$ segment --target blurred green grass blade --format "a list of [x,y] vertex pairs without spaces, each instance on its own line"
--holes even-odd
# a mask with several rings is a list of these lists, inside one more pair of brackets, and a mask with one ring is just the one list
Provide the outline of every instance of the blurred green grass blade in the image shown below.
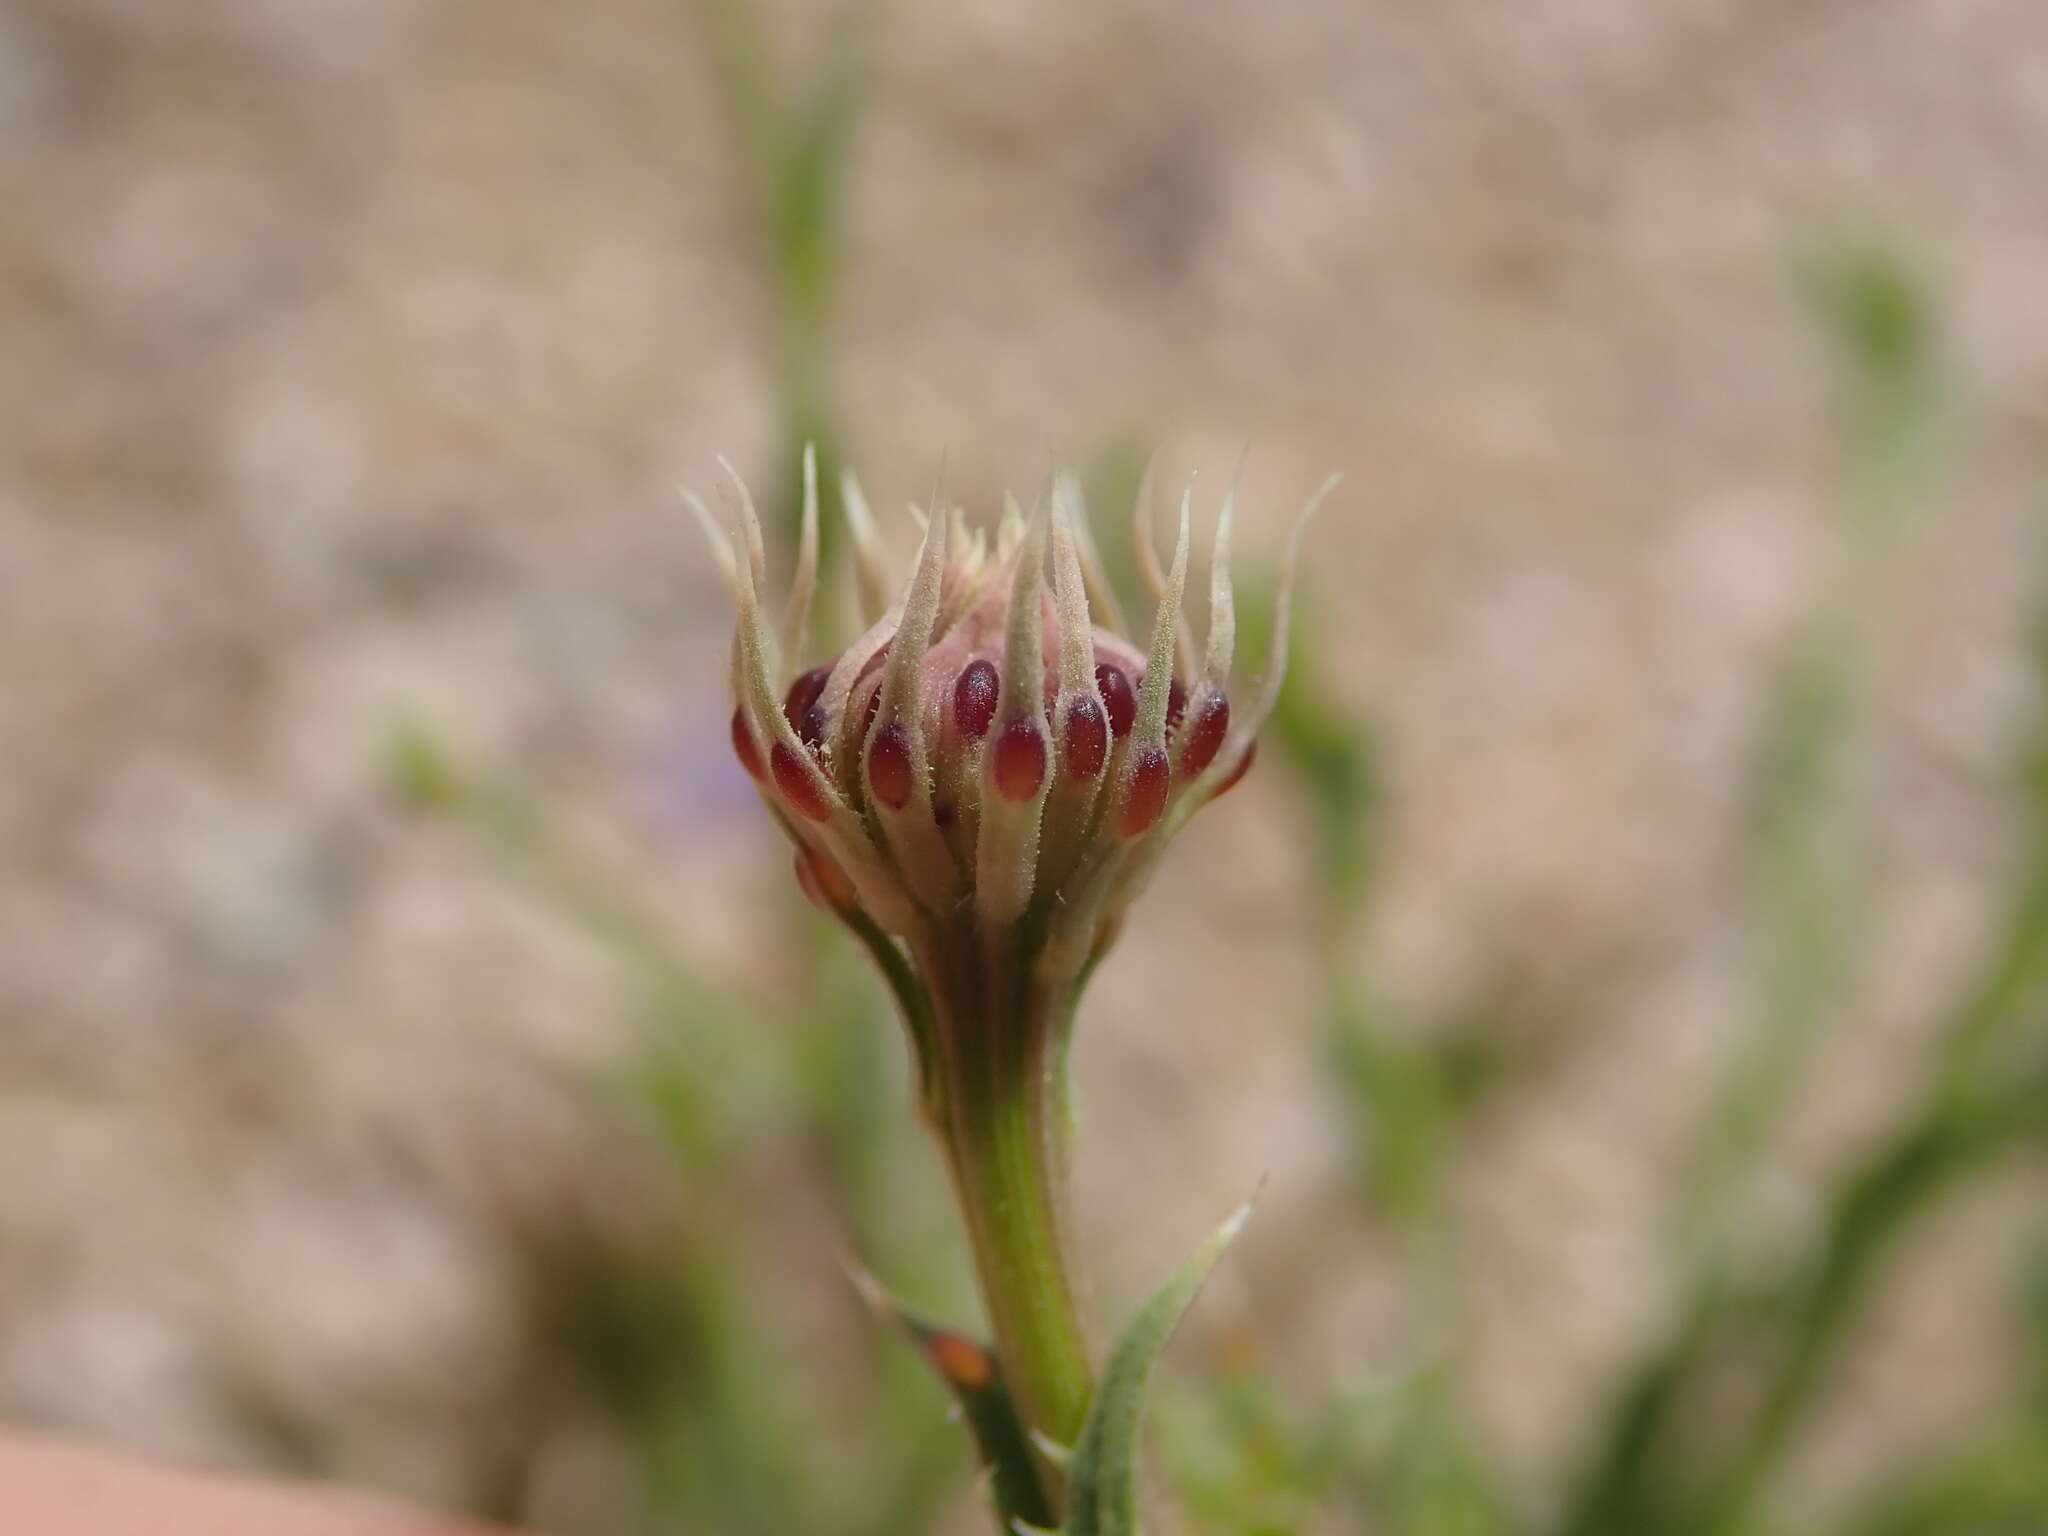
[[1195,1391],[1160,1402],[1161,1441],[1176,1496],[1200,1530],[1219,1536],[1300,1536],[1318,1529],[1359,1479],[1365,1429],[1375,1401],[1370,1393],[1340,1394],[1304,1410],[1287,1401],[1269,1375],[1241,1363]]
[[[1554,1528],[1562,1536],[1617,1536],[1647,1530],[1720,1536],[1744,1530],[1878,1275],[1908,1228],[1945,1190],[2019,1144],[2048,1141],[2048,1059],[2032,1072],[2005,1078],[1964,1100],[1936,1091],[1840,1188],[1831,1202],[1823,1239],[1783,1283],[1735,1303],[1711,1281],[1684,1313],[1679,1333],[1639,1368],[1607,1420],[1600,1452]],[[1726,1317],[1766,1329],[1777,1345],[1756,1409],[1742,1426],[1734,1452],[1710,1462],[1687,1456],[1681,1475],[1668,1438],[1675,1418]]]
[[538,1263],[550,1331],[592,1377],[639,1447],[650,1508],[663,1529],[863,1536],[914,1528],[926,1519],[958,1468],[915,1433],[923,1405],[876,1364],[876,1413],[839,1437],[845,1456],[869,1446],[859,1493],[819,1502],[815,1428],[801,1371],[780,1360],[777,1318],[764,1315],[754,1288],[733,1273],[726,1253],[746,1250],[755,1213],[732,1205],[727,1194],[733,1166],[764,1126],[790,1121],[818,1140],[838,1195],[864,1240],[879,1249],[903,1189],[888,1167],[889,1071],[871,985],[817,914],[801,908],[799,942],[817,950],[810,1015],[792,1030],[741,1029],[742,1005],[702,980],[657,921],[560,847],[544,817],[463,767],[424,729],[396,731],[387,747],[389,781],[406,803],[471,830],[511,873],[614,954],[638,984],[647,1025],[621,1084],[666,1139],[692,1215],[671,1263],[643,1273],[594,1254],[550,1251]]
[[1764,755],[1756,828],[1752,843],[1752,916],[1758,975],[1759,1007],[1714,1098],[1688,1191],[1681,1229],[1695,1251],[1718,1245],[1733,1202],[1785,1112],[1847,976],[1855,929],[1856,883],[1843,788],[1852,717],[1853,669],[1844,635],[1831,631],[1811,640],[1780,685],[1774,725]]
[[[731,1253],[685,1229],[674,1240],[627,1252],[554,1233],[529,1265],[537,1327],[577,1366],[578,1396],[593,1399],[621,1429],[638,1456],[646,1516],[658,1529],[711,1528],[743,1536],[789,1529],[825,1530],[812,1497],[815,1486],[802,1459],[804,1397],[790,1389],[793,1378]],[[723,1212],[701,1225],[707,1230],[730,1222]]]
[[2023,1047],[2029,1028],[2037,1041],[2048,1031],[2048,1010],[2041,1005],[2048,990],[2048,579],[2037,578],[2031,639],[2035,694],[2034,714],[2022,752],[2021,780],[2027,824],[2018,890],[1998,945],[1968,998],[1961,1015],[1944,1038],[1940,1071],[1945,1091],[1964,1092],[2017,1036]]
[[1832,1205],[1825,1235],[1817,1253],[1777,1299],[1778,1327],[1785,1341],[1744,1441],[1710,1504],[1710,1531],[1737,1529],[1780,1459],[1869,1292],[1882,1260],[1896,1247],[1910,1221],[1925,1211],[1942,1191],[2015,1146],[2030,1140],[2048,1144],[2048,1055],[2032,1071],[2000,1077],[1966,1098],[1932,1092],[1923,1111],[1847,1183]]
[[[1323,612],[1307,593],[1297,597],[1287,678],[1266,736],[1306,789],[1316,820],[1317,882],[1334,943],[1350,920],[1363,911],[1376,871],[1385,798],[1380,758],[1372,733],[1344,712],[1332,678],[1331,645]],[[1249,646],[1263,655],[1270,638],[1272,582],[1263,576],[1247,586],[1244,605]]]
[[678,1060],[653,1059],[656,1070],[685,1067],[696,1080],[717,1085],[721,1102],[767,1101],[778,1097],[789,1068],[784,1054],[767,1048],[758,1036],[727,1027],[741,1012],[737,1000],[704,979],[655,917],[636,906],[615,884],[586,868],[555,837],[545,818],[512,794],[463,767],[426,729],[408,724],[393,731],[386,744],[387,775],[395,793],[419,810],[451,819],[473,831],[518,879],[626,965],[641,987],[664,1043],[686,1042],[687,1053]]
[[1068,1509],[1061,1536],[1134,1536],[1138,1529],[1137,1488],[1140,1430],[1148,1382],[1161,1352],[1222,1254],[1238,1234],[1250,1213],[1247,1205],[1216,1230],[1135,1315],[1118,1340],[1093,1397],[1069,1466]]
[[[776,330],[776,372],[784,433],[771,520],[794,543],[801,506],[801,457],[806,443],[817,448],[821,500],[836,497],[841,459],[829,364],[829,319],[841,276],[841,198],[871,75],[867,62],[878,9],[873,0],[849,0],[832,15],[816,75],[803,92],[792,92],[775,79],[771,49],[753,0],[694,0],[711,59],[712,85],[722,100],[748,174],[751,208],[767,272]],[[827,516],[820,521],[821,570],[832,570],[843,518]],[[827,581],[820,595],[829,606],[836,587]]]
[[1741,1191],[1792,1101],[1817,1042],[1845,988],[1860,929],[1860,878],[1847,776],[1880,615],[1877,600],[1909,515],[1925,498],[1936,374],[1930,301],[1902,259],[1880,244],[1838,242],[1808,262],[1803,276],[1812,308],[1841,371],[1847,484],[1841,499],[1849,558],[1779,680],[1761,767],[1751,854],[1759,1007],[1715,1099],[1684,1203],[1680,1233],[1698,1262],[1715,1262]]
[[[1410,1262],[1410,1287],[1433,1332],[1456,1333],[1457,1279],[1455,1223],[1442,1198],[1460,1120],[1505,1066],[1492,1017],[1475,1016],[1448,1037],[1406,1038],[1381,1019],[1358,960],[1359,924],[1368,907],[1377,877],[1386,808],[1381,755],[1372,732],[1346,714],[1334,679],[1339,670],[1321,610],[1306,598],[1297,605],[1290,670],[1266,739],[1303,788],[1314,819],[1317,938],[1330,996],[1325,1028],[1324,1059],[1346,1106],[1367,1190],[1404,1239]],[[1369,1476],[1374,1515],[1394,1530],[1469,1536],[1508,1530],[1508,1515],[1485,1461],[1464,1431],[1447,1367],[1419,1373],[1428,1384],[1402,1393],[1398,1433]],[[1270,627],[1270,583],[1251,583],[1246,606],[1254,648],[1262,648]]]
[[1864,535],[1880,538],[1913,512],[1936,461],[1940,376],[1934,308],[1926,286],[1896,247],[1883,239],[1864,237],[1835,240],[1806,261],[1803,276],[1808,299],[1842,362],[1847,382],[1848,463],[1852,504]]
[[[1320,610],[1306,594],[1297,604],[1288,676],[1266,735],[1266,745],[1302,786],[1313,821],[1316,940],[1330,1000],[1325,1018],[1324,1062],[1345,1107],[1365,1186],[1384,1209],[1405,1223],[1420,1219],[1428,1207],[1446,1142],[1444,1085],[1429,1047],[1397,1038],[1377,1017],[1368,987],[1358,976],[1355,927],[1367,904],[1376,868],[1384,797],[1377,752],[1370,734],[1344,715],[1328,682],[1328,640]],[[1263,576],[1245,583],[1243,606],[1249,650],[1262,654],[1270,641],[1272,582]]]
[[1667,1431],[1704,1352],[1718,1307],[1718,1296],[1703,1296],[1681,1311],[1682,1325],[1638,1362],[1606,1412],[1592,1462],[1572,1488],[1552,1529],[1556,1536],[1631,1536],[1635,1533],[1671,1529],[1670,1506],[1683,1496],[1672,1484]]
[[822,325],[836,276],[840,201],[859,113],[867,89],[867,46],[872,25],[872,5],[861,0],[843,6],[831,20],[819,76],[800,106],[784,114],[779,137],[774,209],[774,236],[789,310],[806,326]]
[[1135,548],[1129,533],[1135,503],[1154,450],[1148,435],[1134,429],[1112,433],[1090,454],[1081,481],[1085,506],[1094,532],[1097,551],[1110,584],[1127,614],[1140,615],[1150,611],[1151,601],[1139,570]]
[[1855,1512],[1834,1527],[1833,1536],[2039,1536],[2048,1530],[2048,1428],[2037,1422],[2026,1422],[1979,1433],[1966,1448],[1934,1467],[1917,1467],[1863,1503]]
[[753,0],[694,0],[694,7],[702,26],[710,59],[712,83],[729,116],[737,147],[759,194],[772,186],[775,172],[780,111],[767,42]]
[[1384,1529],[1438,1536],[1508,1536],[1515,1523],[1455,1405],[1450,1377],[1439,1367],[1421,1372],[1405,1386],[1391,1441],[1376,1472],[1371,1489],[1375,1513]]
[[1447,1153],[1449,1105],[1436,1054],[1426,1045],[1399,1039],[1374,1023],[1362,998],[1340,995],[1331,1007],[1325,1040],[1329,1066],[1343,1092],[1371,1199],[1398,1226],[1410,1229],[1432,1211]]

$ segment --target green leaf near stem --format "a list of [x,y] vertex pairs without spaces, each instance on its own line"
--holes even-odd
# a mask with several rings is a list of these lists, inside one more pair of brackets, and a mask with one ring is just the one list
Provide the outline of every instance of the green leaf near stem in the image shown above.
[[1134,1536],[1137,1531],[1137,1449],[1146,1388],[1159,1355],[1220,1257],[1251,1213],[1248,1204],[1226,1221],[1144,1305],[1122,1333],[1096,1391],[1069,1466],[1069,1510],[1061,1536]]

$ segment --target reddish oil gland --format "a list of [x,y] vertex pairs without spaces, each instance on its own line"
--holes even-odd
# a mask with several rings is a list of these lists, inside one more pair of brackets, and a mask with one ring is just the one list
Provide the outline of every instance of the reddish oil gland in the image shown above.
[[1214,793],[1214,797],[1219,797],[1237,786],[1250,770],[1257,755],[1257,743],[1253,742],[1248,744],[1245,751],[1236,764],[1218,786]]
[[1181,771],[1190,778],[1208,767],[1222,747],[1229,726],[1230,710],[1227,698],[1219,692],[1210,692],[1199,704],[1185,734],[1180,756]]
[[942,831],[951,827],[957,819],[957,805],[951,800],[939,800],[934,806],[933,815],[935,823]]
[[819,703],[831,670],[830,665],[820,665],[799,675],[791,685],[784,702],[784,715],[790,726],[814,751],[821,746],[824,732],[824,715]]
[[795,854],[795,874],[801,889],[814,904],[827,911],[850,909],[857,904],[857,895],[842,868],[828,855],[815,848],[799,846]]
[[765,769],[758,745],[742,710],[736,707],[731,718],[731,738],[735,753],[746,772],[758,782],[765,777]]
[[1084,695],[1072,700],[1066,710],[1062,732],[1065,772],[1070,779],[1081,781],[1093,780],[1102,770],[1108,751],[1109,728],[1103,707],[1096,698]]
[[806,850],[811,873],[828,900],[837,908],[845,909],[855,907],[858,898],[852,883],[841,866],[829,855],[815,848]]
[[985,659],[976,659],[963,669],[954,684],[952,706],[955,725],[963,738],[976,742],[986,735],[992,724],[1000,693],[1000,679],[994,665]]
[[1097,688],[1106,711],[1111,732],[1119,741],[1128,735],[1135,721],[1137,708],[1137,697],[1131,681],[1121,668],[1109,663],[1100,663],[1094,668]]
[[1005,727],[994,743],[992,772],[998,795],[1012,803],[1031,800],[1042,786],[1046,771],[1047,748],[1044,735],[1036,721],[1021,717]]
[[1179,678],[1173,678],[1169,685],[1166,719],[1166,729],[1170,735],[1178,726],[1185,712],[1186,706],[1186,691]]
[[913,787],[913,766],[908,738],[899,722],[893,719],[875,733],[868,747],[867,766],[869,784],[875,799],[892,810],[899,810],[909,802]]
[[957,1388],[970,1392],[981,1392],[988,1388],[993,1379],[993,1368],[989,1357],[980,1347],[961,1335],[949,1332],[939,1331],[932,1334],[927,1345],[930,1358],[942,1375]]
[[777,787],[794,808],[808,819],[821,822],[829,818],[830,808],[824,786],[815,769],[784,743],[776,742],[771,750],[770,769]]
[[1116,833],[1120,839],[1131,840],[1144,834],[1156,824],[1164,810],[1171,782],[1171,771],[1165,752],[1159,746],[1147,745],[1133,751],[1124,771],[1122,800],[1117,814]]

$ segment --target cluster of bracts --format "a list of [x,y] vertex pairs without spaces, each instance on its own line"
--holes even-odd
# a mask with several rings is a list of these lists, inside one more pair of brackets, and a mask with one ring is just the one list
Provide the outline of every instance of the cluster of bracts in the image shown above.
[[[992,539],[937,502],[923,514],[923,545],[907,584],[891,597],[872,516],[851,475],[843,487],[858,587],[870,626],[834,658],[790,675],[786,660],[802,650],[818,573],[816,472],[807,457],[803,530],[793,588],[778,638],[761,612],[764,548],[750,496],[734,474],[742,527],[729,539],[693,497],[739,603],[731,729],[733,749],[798,848],[798,876],[814,899],[907,938],[970,913],[978,926],[1012,924],[1034,908],[1090,938],[1135,894],[1164,843],[1195,809],[1232,788],[1252,766],[1256,734],[1276,701],[1284,652],[1288,579],[1277,588],[1271,656],[1256,705],[1234,723],[1228,684],[1236,631],[1228,550],[1235,483],[1217,518],[1204,649],[1197,658],[1180,613],[1188,566],[1191,493],[1183,496],[1176,552],[1163,570],[1150,541],[1147,492],[1139,497],[1137,560],[1158,603],[1145,651],[1124,637],[1120,608],[1097,560],[1074,482],[1060,478],[1028,516],[1010,501]],[[1298,522],[1285,565],[1291,575],[1302,525],[1330,486],[1325,484]]]

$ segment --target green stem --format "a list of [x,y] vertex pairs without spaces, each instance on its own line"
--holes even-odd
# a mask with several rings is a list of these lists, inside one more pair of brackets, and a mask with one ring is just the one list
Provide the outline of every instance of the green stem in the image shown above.
[[[1066,1103],[1063,1042],[1072,992],[1033,983],[1016,951],[984,957],[970,975],[952,974],[934,992],[943,1094],[935,1127],[947,1156],[970,1239],[977,1276],[1004,1375],[1024,1422],[1058,1444],[1070,1447],[1078,1437],[1092,1391],[1092,1378],[1073,1286],[1066,1202]],[[1039,1474],[1058,1508],[1063,1478],[1057,1466],[1042,1460]]]

